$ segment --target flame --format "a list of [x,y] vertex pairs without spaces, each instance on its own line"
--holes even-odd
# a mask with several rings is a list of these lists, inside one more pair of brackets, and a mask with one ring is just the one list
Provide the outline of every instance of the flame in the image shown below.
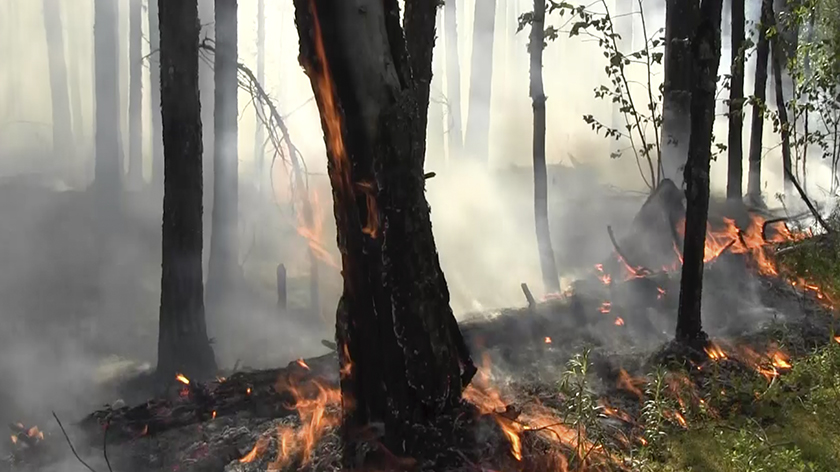
[[602,413],[606,416],[615,418],[623,421],[629,423],[635,423],[632,417],[626,412],[620,409],[611,406],[608,402],[606,398],[601,398],[598,403],[601,408]]
[[10,438],[13,444],[17,444],[18,440],[17,436],[15,435],[11,435]]
[[214,411],[212,411],[212,418],[210,419],[215,419],[217,415],[217,413],[214,409]]
[[249,386],[246,390],[246,395],[250,395],[252,392],[251,386],[250,388]]
[[[298,211],[298,223],[296,229],[299,235],[307,241],[309,248],[318,259],[334,268],[340,268],[338,264],[322,242],[323,238],[323,224],[322,211],[318,194],[315,190],[312,190],[310,196],[301,198],[308,198],[311,212],[311,218],[307,217],[306,212],[302,211]],[[311,219],[311,221],[306,220]]]
[[544,343],[546,344],[550,344],[552,343],[552,339],[551,338],[546,336],[544,339]]
[[614,322],[614,325],[619,326],[624,326],[625,323],[623,319],[624,318],[618,317],[617,316]]
[[622,368],[619,372],[619,376],[616,384],[617,388],[627,391],[635,395],[641,400],[644,396],[642,392],[639,388],[640,385],[644,385],[645,380],[640,378],[633,378],[627,371]]
[[266,436],[261,436],[256,442],[250,452],[238,460],[241,463],[251,463],[264,453],[267,448],[269,444],[270,439]]
[[602,264],[596,264],[595,267],[596,271],[600,274],[598,276],[601,281],[606,285],[610,285],[611,283],[611,277],[608,273],[604,273],[603,266]]
[[344,379],[349,377],[351,375],[352,371],[353,364],[349,353],[349,349],[346,343],[342,345],[342,366],[339,372],[340,378]]
[[710,341],[708,346],[704,348],[705,351],[709,358],[714,361],[720,360],[727,359],[726,353],[714,342]]
[[179,373],[177,374],[176,375],[176,380],[179,382],[183,383],[184,385],[188,385],[190,384],[190,380],[187,377],[180,373]]
[[835,342],[840,343],[840,335],[835,335],[837,336],[833,336],[835,337],[833,338]]
[[307,370],[310,370],[310,368],[305,362],[303,359],[300,358],[296,360],[296,362],[297,364]]

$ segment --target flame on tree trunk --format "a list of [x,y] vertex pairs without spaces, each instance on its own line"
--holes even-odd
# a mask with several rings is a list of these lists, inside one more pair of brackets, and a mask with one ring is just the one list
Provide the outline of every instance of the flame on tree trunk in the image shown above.
[[752,109],[749,156],[748,194],[751,205],[761,205],[763,201],[761,194],[761,165],[764,119],[764,109],[766,105],[766,96],[767,72],[769,57],[769,42],[767,31],[775,22],[773,11],[772,0],[762,0],[760,23],[758,24],[759,38],[756,48],[756,66],[754,84],[754,102]]
[[691,104],[691,129],[688,158],[684,174],[687,201],[683,264],[681,277],[679,307],[676,334],[677,340],[692,345],[705,344],[707,335],[702,331],[701,316],[701,301],[706,233],[709,203],[709,180],[712,132],[714,122],[716,81],[721,52],[721,35],[720,30],[722,7],[722,0],[703,0],[700,9],[700,20],[692,44],[695,83],[692,89]]
[[[407,1],[405,16],[407,39],[403,37],[396,0],[346,2],[342,0],[295,0],[296,23],[300,37],[300,60],[312,84],[325,135],[344,285],[336,316],[337,343],[340,354],[342,402],[344,413],[345,463],[349,468],[366,459],[357,456],[360,431],[378,422],[384,426],[384,445],[392,454],[418,456],[436,439],[426,426],[452,420],[448,415],[459,405],[461,392],[476,371],[449,305],[449,294],[435,247],[424,189],[423,155],[435,16],[435,2]],[[413,52],[410,64],[407,51]]]

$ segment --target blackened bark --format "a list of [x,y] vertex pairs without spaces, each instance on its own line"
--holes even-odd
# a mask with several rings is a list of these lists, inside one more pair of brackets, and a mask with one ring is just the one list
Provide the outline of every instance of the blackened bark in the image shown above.
[[129,9],[129,113],[128,182],[137,188],[143,182],[142,167],[143,158],[142,153],[143,148],[142,143],[142,51],[141,47],[142,29],[142,0],[130,0]]
[[216,369],[214,355],[207,336],[204,309],[202,274],[202,137],[198,75],[199,22],[196,1],[183,1],[159,0],[162,117],[165,173],[163,205],[162,270],[157,374],[165,381],[172,379],[176,372],[181,372],[191,378],[202,379],[214,374]]
[[74,148],[73,143],[72,121],[71,117],[67,66],[63,36],[64,32],[61,14],[61,2],[57,0],[43,0],[43,15],[48,49],[49,73],[52,110],[52,122],[53,152],[56,157],[60,154],[73,158],[72,154],[68,156]]
[[457,0],[445,0],[444,7],[444,21],[446,53],[446,92],[449,118],[448,123],[448,151],[450,159],[461,156],[463,145],[463,138],[461,108],[461,83],[459,53],[458,48],[457,9]]
[[763,201],[761,194],[761,166],[764,120],[764,112],[766,104],[767,72],[770,48],[767,31],[775,22],[775,17],[773,13],[772,0],[762,0],[760,25],[758,25],[759,31],[759,37],[756,49],[756,66],[754,84],[754,103],[752,109],[749,156],[748,195],[752,205],[761,205]]
[[118,67],[117,2],[110,0],[94,0],[94,41],[96,117],[95,134],[96,155],[95,160],[95,184],[98,191],[100,204],[110,208],[118,203],[121,189],[122,165],[123,156],[120,144],[118,80]]
[[[257,66],[256,75],[259,83],[265,84],[265,39],[266,35],[265,28],[265,0],[258,0],[257,15]],[[262,188],[262,180],[264,164],[264,155],[265,136],[262,123],[258,121],[256,125],[254,148],[254,159],[256,170],[256,179],[258,188]]]
[[728,154],[727,199],[741,199],[743,195],[742,183],[743,175],[743,136],[744,73],[745,53],[744,49],[745,37],[745,0],[731,0],[731,75],[729,105]]
[[533,135],[534,199],[536,231],[539,257],[545,293],[560,293],[559,277],[551,241],[548,213],[546,157],[546,97],[544,93],[542,70],[542,59],[543,55],[546,5],[545,0],[534,0],[533,20],[531,26],[529,49],[530,59],[530,93],[534,116]]
[[717,83],[717,74],[721,53],[721,35],[720,31],[722,7],[722,0],[702,0],[700,11],[700,21],[692,42],[695,84],[692,90],[691,107],[691,129],[688,160],[686,164],[684,176],[686,187],[686,222],[683,252],[684,260],[681,277],[679,306],[676,335],[678,341],[692,345],[705,343],[706,336],[702,329],[701,314],[701,300],[703,280],[704,255],[710,191],[709,180],[712,133],[715,115],[715,95]]
[[224,310],[223,304],[229,300],[235,282],[238,265],[238,124],[237,93],[238,89],[237,72],[237,0],[215,0],[215,30],[216,34],[214,75],[215,79],[214,146],[212,227],[208,276],[209,302],[214,314]]
[[674,180],[678,187],[683,183],[679,168],[684,166],[687,158],[691,121],[690,115],[691,91],[694,78],[691,40],[697,21],[699,0],[666,0],[666,15],[662,128],[662,177]]
[[471,59],[468,113],[465,136],[465,150],[468,156],[474,159],[485,162],[489,161],[489,136],[491,116],[491,100],[495,27],[496,0],[476,0],[475,5],[472,54]]
[[417,95],[416,102],[418,109],[418,122],[414,125],[423,130],[423,139],[416,140],[413,144],[418,146],[422,156],[425,156],[429,101],[432,76],[432,55],[435,38],[435,30],[438,5],[438,0],[410,0],[405,2],[405,8],[403,22],[405,45],[407,51],[414,91]]
[[[383,444],[393,454],[418,458],[439,440],[426,426],[452,421],[449,416],[460,402],[460,394],[475,370],[449,305],[449,295],[435,246],[426,198],[422,148],[417,142],[426,138],[420,117],[427,104],[416,103],[424,85],[413,80],[395,0],[347,2],[342,0],[295,0],[296,23],[300,37],[300,60],[311,81],[320,113],[328,157],[328,170],[332,186],[344,285],[336,316],[337,341],[343,375],[341,381],[344,414],[345,466],[360,465],[359,431],[376,422],[384,426]],[[422,17],[431,24],[416,24],[411,34],[433,34],[434,15]],[[412,44],[433,45],[433,38],[411,39]],[[438,460],[449,464],[460,460],[444,453]]]
[[787,198],[792,196],[793,186],[790,178],[793,174],[790,143],[790,127],[784,95],[782,65],[786,60],[784,56],[784,49],[780,41],[778,36],[774,36],[771,41],[773,51],[772,56],[773,61],[772,65],[774,78],[776,104],[779,121],[780,132],[782,141],[782,154],[784,174],[784,194]]
[[157,0],[148,0],[148,15],[150,50],[149,60],[150,78],[151,126],[152,159],[151,180],[153,188],[159,189],[163,187],[164,165],[161,114],[161,93],[159,49],[160,45],[159,16]]

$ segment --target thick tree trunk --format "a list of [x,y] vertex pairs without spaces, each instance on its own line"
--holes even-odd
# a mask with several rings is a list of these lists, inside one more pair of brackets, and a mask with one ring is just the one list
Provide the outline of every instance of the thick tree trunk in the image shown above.
[[151,52],[149,56],[151,116],[152,169],[151,174],[151,182],[153,187],[159,189],[163,187],[164,167],[164,159],[161,116],[161,95],[159,51],[160,43],[158,0],[149,0],[148,5],[149,39]]
[[142,34],[142,0],[130,0],[129,11],[129,28],[130,32],[129,49],[129,148],[128,183],[136,188],[140,186],[143,180],[142,131],[142,48],[141,44]]
[[118,69],[117,1],[109,0],[94,0],[94,38],[96,118],[95,144],[96,148],[95,175],[95,184],[99,192],[99,203],[110,207],[118,202],[122,184],[122,151],[120,143],[119,115]]
[[686,222],[683,252],[684,261],[681,274],[679,308],[676,332],[676,340],[692,345],[705,343],[706,336],[702,329],[701,316],[701,298],[703,281],[704,255],[710,191],[709,180],[712,133],[715,115],[715,99],[717,76],[721,53],[721,35],[720,31],[722,7],[722,0],[702,0],[700,11],[700,20],[692,45],[695,85],[692,90],[691,107],[691,128],[688,159],[684,175],[686,186]]
[[496,0],[476,0],[475,7],[473,37],[471,62],[468,113],[465,136],[465,147],[466,155],[474,159],[485,162],[489,161],[489,135],[491,115],[491,101],[493,66],[493,47],[495,34]]
[[52,122],[53,152],[56,157],[60,154],[68,158],[68,164],[72,161],[73,140],[72,121],[71,117],[67,68],[67,62],[65,58],[64,32],[61,14],[61,2],[57,0],[44,0],[43,5],[44,23],[48,48],[49,74],[52,109]]
[[[258,0],[257,13],[257,69],[256,73],[257,79],[260,84],[265,84],[265,40],[266,36],[265,25],[265,0]],[[255,178],[258,188],[262,189],[265,149],[264,151],[265,137],[263,125],[257,120],[256,126],[254,148],[254,154]]]
[[772,0],[762,0],[760,25],[758,25],[759,31],[759,37],[756,49],[756,66],[754,84],[754,92],[755,102],[752,107],[749,156],[748,195],[752,205],[763,205],[761,190],[761,166],[764,118],[764,109],[766,105],[767,72],[770,48],[767,31],[775,22],[772,5]]
[[463,140],[461,109],[461,78],[458,46],[457,11],[457,0],[446,0],[444,6],[446,61],[446,93],[448,108],[448,154],[450,159],[462,158]]
[[731,0],[731,80],[730,87],[729,110],[728,150],[727,198],[740,200],[743,196],[742,182],[743,176],[743,129],[744,77],[745,51],[743,51],[745,40],[745,0]]
[[[396,1],[295,0],[296,22],[300,38],[300,60],[311,81],[324,131],[345,286],[337,311],[337,345],[341,356],[346,467],[354,467],[361,461],[359,432],[378,422],[384,426],[383,444],[392,454],[419,458],[439,439],[423,426],[449,424],[462,392],[475,370],[449,305],[449,295],[435,247],[428,206],[424,193],[423,147],[426,103],[418,102],[428,95],[435,18],[433,2],[408,0],[405,15],[407,37],[404,41]],[[459,462],[444,453],[440,462]]]
[[666,11],[663,102],[662,131],[662,177],[673,180],[679,188],[684,181],[679,169],[686,163],[691,125],[690,109],[692,84],[694,79],[691,39],[695,31],[696,20],[698,13],[698,0],[666,0]]
[[230,298],[238,269],[238,124],[237,93],[238,89],[237,72],[237,0],[215,0],[215,64],[214,157],[212,227],[208,277],[209,300],[212,312],[218,314]]
[[200,118],[198,67],[199,24],[196,1],[183,1],[159,0],[160,47],[163,137],[165,157],[165,169],[163,209],[161,298],[157,373],[163,381],[172,379],[176,372],[181,372],[191,378],[205,378],[215,373],[216,367],[214,355],[207,336],[204,310],[202,274],[202,129]]
[[782,65],[785,60],[783,47],[779,40],[778,36],[774,36],[771,41],[773,51],[772,56],[773,61],[772,65],[774,78],[776,106],[778,114],[780,131],[782,142],[782,149],[783,169],[787,171],[784,175],[784,195],[791,198],[794,194],[791,178],[793,174],[790,143],[790,127],[784,95]]
[[560,293],[559,277],[551,241],[548,213],[548,194],[546,163],[546,97],[544,93],[542,70],[542,60],[544,45],[544,39],[546,4],[544,0],[534,0],[534,13],[531,27],[529,48],[530,60],[530,93],[534,113],[533,142],[534,190],[534,204],[537,242],[541,269],[545,293]]

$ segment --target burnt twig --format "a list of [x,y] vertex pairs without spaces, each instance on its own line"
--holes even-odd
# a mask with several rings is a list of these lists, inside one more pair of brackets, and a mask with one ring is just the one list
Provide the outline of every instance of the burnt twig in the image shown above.
[[824,229],[827,233],[831,233],[832,230],[819,213],[789,169],[785,167],[784,172],[794,186],[805,203],[817,221]]
[[97,472],[89,465],[79,456],[70,440],[68,435],[66,431],[61,422],[53,410],[52,414],[59,426],[72,452],[78,461],[83,465],[91,472]]
[[635,275],[648,275],[652,273],[649,269],[643,266],[638,266],[631,263],[621,249],[617,242],[612,229],[609,224],[607,227],[608,234],[611,241],[617,254],[629,269],[634,272]]

